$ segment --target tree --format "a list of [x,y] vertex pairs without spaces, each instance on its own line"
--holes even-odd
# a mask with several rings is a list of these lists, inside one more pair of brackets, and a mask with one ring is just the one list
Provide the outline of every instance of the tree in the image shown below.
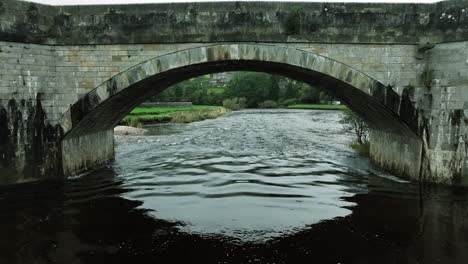
[[268,98],[272,84],[269,74],[264,73],[250,72],[238,72],[233,75],[227,86],[226,93],[227,98],[241,97],[245,97],[247,100],[247,107],[256,107],[259,103],[264,101]]
[[186,80],[176,84],[166,89],[162,92],[148,100],[154,102],[165,102],[186,101],[201,105],[222,105],[223,100],[238,97],[242,97],[247,98],[246,107],[253,108],[266,101],[273,101],[278,105],[297,103],[319,103],[320,100],[330,101],[331,97],[322,92],[318,89],[307,84],[281,76],[264,73],[254,72],[235,72],[227,84],[219,84],[219,82],[213,82],[209,74]]
[[271,86],[270,87],[268,97],[265,99],[269,100],[276,101],[279,99],[280,91],[279,83],[281,79],[280,76],[276,75],[270,75],[270,82]]
[[349,109],[347,109],[343,111],[343,116],[340,122],[344,125],[345,130],[355,134],[357,143],[362,144],[364,144],[368,142],[369,132],[369,128],[366,122],[360,117]]
[[[217,87],[217,85],[209,82],[210,78],[208,75],[204,75],[180,82],[166,89],[162,92],[155,96],[149,99],[148,101],[153,102],[163,102],[186,101],[194,103],[192,104],[211,105],[221,105],[224,98],[223,95],[224,89]],[[216,95],[210,90],[216,89]]]
[[333,101],[334,97],[331,96],[325,92],[321,91],[319,95],[319,99],[321,102],[322,104],[322,102],[329,103]]
[[293,6],[293,8],[292,6],[287,14],[285,22],[285,30],[287,34],[298,34],[300,31],[301,13],[302,9],[298,6]]
[[301,87],[299,91],[299,100],[303,103],[317,103],[319,102],[319,98],[320,92],[319,90],[307,84],[303,83],[301,83]]
[[239,110],[245,108],[247,99],[243,97],[240,98],[236,97],[234,98],[224,99],[222,103],[224,107],[234,111],[237,110]]
[[298,92],[299,86],[298,88],[296,84],[295,86],[295,82],[291,81],[288,81],[286,85],[286,89],[283,96],[281,96],[285,99],[296,99],[298,96]]
[[180,85],[175,85],[174,90],[174,97],[177,98],[182,98],[182,97],[184,94],[184,89],[182,84],[178,84]]

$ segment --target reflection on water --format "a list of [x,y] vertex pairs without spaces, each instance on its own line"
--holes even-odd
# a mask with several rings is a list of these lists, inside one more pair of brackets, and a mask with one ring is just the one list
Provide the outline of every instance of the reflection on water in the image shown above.
[[159,218],[181,222],[180,230],[205,236],[222,234],[240,242],[265,242],[269,239],[293,233],[319,221],[350,214],[349,207],[354,204],[342,199],[358,192],[366,192],[365,186],[344,184],[340,181],[352,181],[367,177],[368,172],[363,173],[349,165],[357,160],[369,167],[345,146],[350,137],[344,136],[339,121],[340,113],[298,111],[255,111],[234,113],[222,119],[184,125],[167,125],[151,127],[151,136],[118,139],[120,155],[115,165],[125,179],[125,186],[136,189],[124,197],[129,199],[143,201],[143,207],[156,210],[151,214]]
[[117,159],[109,166],[63,182],[46,182],[0,187],[0,263],[172,263],[178,261],[192,263],[468,263],[468,190],[463,188],[424,188],[395,178],[375,168],[349,150],[345,143],[350,139],[340,131],[339,112],[276,110],[269,111],[252,110],[232,113],[222,118],[189,124],[152,126],[150,136],[117,138]]

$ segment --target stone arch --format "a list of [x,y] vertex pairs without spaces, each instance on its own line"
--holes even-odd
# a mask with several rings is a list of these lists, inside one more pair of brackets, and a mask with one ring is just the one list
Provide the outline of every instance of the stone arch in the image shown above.
[[[62,148],[65,174],[70,174],[91,166],[90,158],[83,158],[87,161],[78,161],[71,170],[66,169],[72,158],[66,155],[72,145],[91,144],[89,138],[83,142],[83,137],[111,130],[128,112],[145,100],[177,82],[204,74],[228,71],[257,71],[278,74],[311,84],[324,90],[335,96],[368,121],[373,130],[418,140],[415,124],[415,111],[408,99],[403,99],[390,88],[364,73],[338,61],[313,53],[297,49],[253,43],[241,43],[237,44],[222,44],[199,47],[178,51],[150,59],[116,75],[91,91],[69,108],[59,121],[64,133]],[[106,158],[113,157],[113,143],[111,149],[104,150]]]
[[369,76],[347,65],[326,57],[317,54],[296,49],[261,44],[230,44],[228,45],[213,45],[182,50],[150,59],[116,75],[91,91],[79,100],[64,114],[59,123],[63,126],[66,137],[71,137],[112,128],[119,121],[132,109],[146,99],[173,84],[199,75],[218,72],[242,70],[256,71],[279,74],[320,87],[338,98],[370,122],[374,128],[397,133],[415,134],[412,130],[407,117],[401,116],[399,112],[402,101],[400,97],[390,88]]

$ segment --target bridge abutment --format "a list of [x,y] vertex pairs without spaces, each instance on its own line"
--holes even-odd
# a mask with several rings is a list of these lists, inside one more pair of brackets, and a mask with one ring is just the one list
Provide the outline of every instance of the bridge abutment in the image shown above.
[[425,58],[424,76],[428,76],[426,83],[415,91],[414,100],[421,117],[420,133],[426,147],[422,176],[424,181],[468,186],[468,63],[468,41],[456,41],[458,42],[442,43],[437,44],[431,49],[426,51]]

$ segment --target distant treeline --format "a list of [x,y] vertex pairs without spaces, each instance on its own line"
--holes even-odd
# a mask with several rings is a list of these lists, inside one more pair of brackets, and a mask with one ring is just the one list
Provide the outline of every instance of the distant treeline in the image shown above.
[[247,107],[251,108],[260,107],[268,107],[285,106],[299,103],[310,104],[314,104],[322,102],[331,102],[333,98],[322,91],[307,84],[286,78],[281,76],[255,72],[235,72],[227,83],[214,82],[210,75],[206,75],[190,79],[179,83],[168,88],[161,93],[151,98],[149,102],[180,102],[182,101],[191,102],[195,105],[223,105],[223,101],[227,99],[240,98],[245,98]]

